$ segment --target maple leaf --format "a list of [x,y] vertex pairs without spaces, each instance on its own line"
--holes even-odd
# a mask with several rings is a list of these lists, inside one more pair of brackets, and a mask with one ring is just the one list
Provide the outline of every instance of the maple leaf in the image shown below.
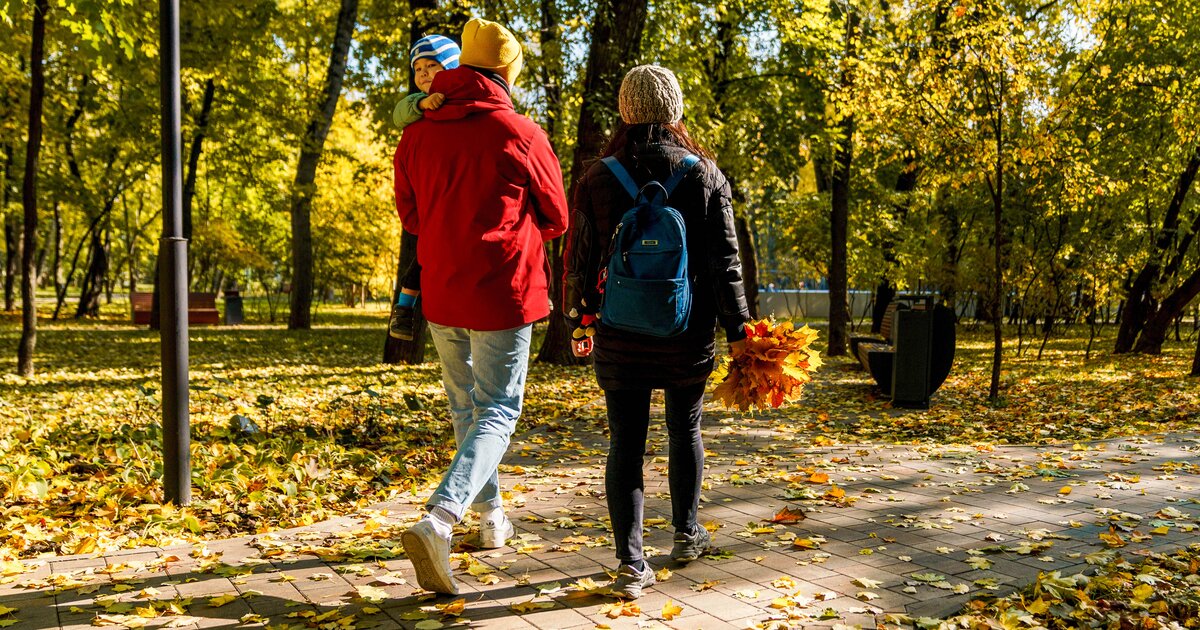
[[1035,600],[1025,605],[1025,609],[1030,612],[1036,614],[1044,614],[1050,607],[1050,603],[1045,601],[1040,597]]
[[1106,543],[1108,547],[1113,548],[1124,547],[1128,543],[1114,530],[1116,529],[1110,527],[1109,532],[1098,534],[1098,537]]
[[461,598],[445,604],[436,604],[435,606],[443,615],[450,616],[454,616],[462,614],[466,606],[466,598]]
[[991,568],[993,564],[990,560],[980,557],[969,557],[966,561],[968,565],[977,570],[986,570]]
[[388,598],[387,592],[380,588],[368,585],[360,585],[355,587],[358,595],[362,600],[372,603],[378,603]]
[[672,620],[677,616],[682,613],[683,609],[672,601],[668,600],[663,606],[661,611],[661,615],[663,619],[668,621]]
[[518,614],[523,614],[537,610],[551,609],[556,605],[552,602],[537,602],[530,600],[530,601],[513,604],[508,607]]
[[908,576],[915,580],[932,583],[946,580],[945,576],[935,573],[919,573]]
[[239,596],[235,594],[227,594],[214,597],[209,599],[208,604],[211,607],[216,608],[221,607],[239,598]]
[[783,590],[792,589],[796,587],[795,581],[791,577],[785,576],[777,578],[770,583],[772,587]]
[[600,613],[612,619],[616,619],[623,616],[628,616],[635,617],[641,615],[641,610],[639,605],[633,601],[619,601],[602,605],[599,611]]

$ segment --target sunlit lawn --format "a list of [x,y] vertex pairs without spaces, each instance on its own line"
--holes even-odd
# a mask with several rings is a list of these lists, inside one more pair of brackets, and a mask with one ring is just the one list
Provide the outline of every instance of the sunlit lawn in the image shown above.
[[[190,332],[194,505],[183,513],[160,505],[161,448],[157,333],[128,326],[123,304],[112,304],[100,321],[40,321],[36,376],[28,381],[14,375],[20,322],[17,315],[0,315],[0,494],[3,498],[1,557],[70,553],[232,535],[308,523],[346,513],[420,487],[447,462],[453,446],[432,347],[422,366],[381,365],[386,311],[378,305],[361,310],[321,305],[313,331],[294,332],[264,321],[266,310],[253,303],[246,308],[251,324],[235,327],[197,327]],[[1162,357],[1110,355],[1113,327],[1105,328],[1090,358],[1085,360],[1086,330],[1079,326],[1050,341],[1040,361],[1036,345],[1020,356],[1007,352],[1000,405],[989,405],[990,329],[967,324],[959,327],[960,344],[954,371],[927,411],[893,410],[867,376],[842,357],[830,360],[801,402],[747,420],[801,433],[801,444],[855,441],[969,443],[1037,442],[1090,439],[1130,433],[1193,429],[1200,420],[1200,383],[1187,377],[1195,340],[1169,341]],[[532,365],[523,427],[556,424],[570,431],[574,416],[598,412],[579,408],[600,395],[588,368]],[[709,415],[724,418],[736,413],[712,407]],[[257,433],[239,433],[238,424],[258,426]]]

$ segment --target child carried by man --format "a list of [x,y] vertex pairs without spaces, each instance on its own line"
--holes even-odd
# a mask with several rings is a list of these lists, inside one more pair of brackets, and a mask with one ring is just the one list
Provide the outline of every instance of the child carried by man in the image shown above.
[[[458,45],[448,38],[440,35],[429,35],[417,41],[410,52],[410,61],[415,83],[419,91],[408,95],[397,104],[393,112],[393,122],[401,130],[422,118],[425,111],[439,109],[446,97],[439,93],[428,93],[435,75],[440,71],[458,67],[461,51]],[[420,291],[420,264],[415,258],[401,279],[401,288],[391,312],[388,330],[390,337],[403,340],[413,340],[415,335],[415,303]]]

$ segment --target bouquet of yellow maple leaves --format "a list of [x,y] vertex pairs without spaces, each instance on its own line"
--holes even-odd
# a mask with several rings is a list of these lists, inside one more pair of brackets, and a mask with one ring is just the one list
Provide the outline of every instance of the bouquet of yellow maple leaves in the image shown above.
[[745,324],[747,338],[743,348],[735,350],[716,372],[717,379],[723,378],[714,391],[714,397],[729,407],[745,411],[753,407],[764,409],[799,399],[804,385],[811,381],[813,372],[822,364],[819,353],[810,346],[817,335],[816,331],[806,325],[797,330],[790,321],[776,322],[772,317]]

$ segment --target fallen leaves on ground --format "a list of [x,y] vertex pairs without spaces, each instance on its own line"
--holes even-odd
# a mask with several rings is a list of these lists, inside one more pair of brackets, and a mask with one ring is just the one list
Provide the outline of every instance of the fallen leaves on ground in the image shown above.
[[[299,337],[277,327],[204,328],[192,330],[190,411],[193,503],[181,509],[163,502],[161,400],[157,333],[112,322],[48,323],[40,330],[38,375],[31,379],[16,378],[6,366],[0,379],[0,529],[0,560],[34,557],[41,554],[81,554],[147,546],[164,546],[305,525],[349,513],[423,486],[445,467],[453,453],[453,436],[436,363],[398,367],[377,363],[383,315],[333,308],[315,329]],[[524,415],[549,420],[599,394],[589,368],[547,368],[533,365]],[[19,332],[8,319],[0,320],[0,343]]]
[[1169,554],[1152,553],[1131,561],[1118,556],[1111,559],[1090,576],[1081,573],[1064,575],[1057,571],[1040,574],[1034,583],[1012,595],[989,600],[975,600],[964,606],[967,612],[941,620],[890,615],[890,622],[911,624],[921,628],[944,627],[1014,628],[1023,627],[1073,628],[1080,627],[1135,628],[1195,628],[1200,602],[1200,545],[1194,545]]

